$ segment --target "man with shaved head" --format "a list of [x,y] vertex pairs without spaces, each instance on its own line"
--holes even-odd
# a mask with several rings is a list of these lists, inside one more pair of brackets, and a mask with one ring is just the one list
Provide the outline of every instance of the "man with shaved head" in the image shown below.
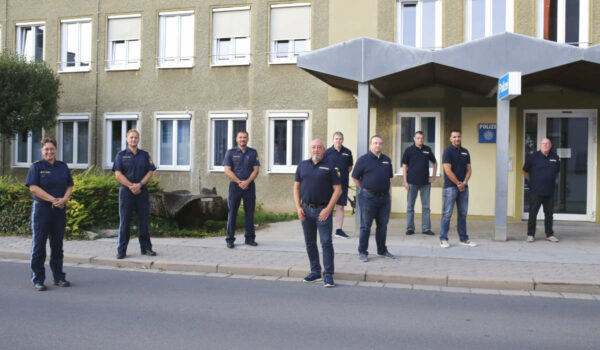
[[[340,175],[335,169],[335,165],[324,160],[325,148],[321,140],[316,139],[311,142],[311,158],[302,161],[298,164],[294,183],[293,194],[298,216],[302,225],[311,272],[304,278],[303,282],[317,282],[323,280],[326,288],[335,286],[333,278],[334,270],[334,253],[332,241],[332,212],[342,192]],[[317,230],[321,241],[324,269],[324,273],[322,277],[317,244]]]
[[527,236],[527,242],[532,243],[535,241],[536,219],[540,206],[543,206],[546,240],[553,243],[557,243],[560,241],[554,236],[553,227],[553,213],[555,184],[557,176],[560,170],[560,160],[558,156],[552,149],[552,144],[551,140],[544,137],[540,143],[540,150],[528,156],[523,167],[523,173],[529,185],[530,205],[529,212]]

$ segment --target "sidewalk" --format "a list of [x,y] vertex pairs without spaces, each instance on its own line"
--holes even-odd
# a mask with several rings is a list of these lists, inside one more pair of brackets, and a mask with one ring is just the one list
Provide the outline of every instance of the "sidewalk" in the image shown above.
[[[585,293],[600,295],[600,225],[587,223],[555,222],[555,232],[561,243],[555,244],[544,241],[543,226],[538,226],[537,242],[525,243],[526,222],[509,222],[507,242],[493,242],[493,221],[468,221],[469,238],[480,245],[474,248],[459,246],[455,226],[451,227],[449,238],[452,245],[449,249],[439,248],[439,236],[428,236],[417,233],[412,236],[405,236],[405,219],[391,219],[388,228],[387,248],[399,258],[394,260],[377,256],[375,249],[374,232],[371,237],[369,263],[359,262],[357,252],[358,238],[354,232],[354,217],[345,219],[345,231],[351,235],[351,239],[334,238],[336,281],[358,281],[435,286],[439,287],[482,288],[510,290]],[[93,241],[64,241],[65,262],[174,271],[189,271],[222,274],[266,276],[277,276],[285,278],[300,278],[309,273],[302,232],[299,221],[272,224],[256,232],[259,247],[250,247],[243,244],[243,235],[238,235],[235,249],[226,249],[224,236],[205,239],[153,238],[153,249],[159,254],[155,257],[140,256],[138,240],[131,240],[127,259],[116,260],[116,239],[101,239]],[[0,258],[28,260],[31,247],[31,239],[16,237],[0,237]],[[433,231],[439,234],[439,222],[433,221]]]

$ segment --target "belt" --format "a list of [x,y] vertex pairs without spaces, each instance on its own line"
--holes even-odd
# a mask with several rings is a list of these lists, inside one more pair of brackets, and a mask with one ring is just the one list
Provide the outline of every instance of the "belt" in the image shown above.
[[312,203],[302,202],[303,205],[305,205],[310,208],[315,209],[324,207],[328,205],[328,203]]
[[52,207],[52,203],[47,201],[34,200],[34,201],[36,204],[48,207]]
[[364,188],[362,189],[369,193],[373,195],[382,197],[387,195],[390,193],[388,192],[378,192],[369,190],[369,189]]

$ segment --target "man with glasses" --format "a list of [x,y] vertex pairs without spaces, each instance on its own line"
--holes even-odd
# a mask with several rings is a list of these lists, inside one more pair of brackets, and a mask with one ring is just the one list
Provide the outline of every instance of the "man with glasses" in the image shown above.
[[540,150],[528,156],[522,170],[524,175],[528,182],[529,186],[530,203],[527,236],[527,242],[531,243],[535,242],[536,218],[540,208],[543,205],[546,240],[553,243],[557,243],[560,241],[554,236],[553,227],[553,197],[555,189],[555,184],[557,176],[560,170],[560,160],[558,156],[552,149],[552,143],[548,138],[544,138],[540,144]]

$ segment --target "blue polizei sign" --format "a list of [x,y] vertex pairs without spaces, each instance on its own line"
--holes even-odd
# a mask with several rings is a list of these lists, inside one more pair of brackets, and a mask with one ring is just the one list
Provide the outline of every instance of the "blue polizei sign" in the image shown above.
[[498,82],[498,99],[502,100],[505,99],[509,100],[521,95],[521,72],[509,72],[500,78]]
[[479,125],[478,123],[479,135],[479,143],[496,143],[496,124],[494,123],[480,123]]

